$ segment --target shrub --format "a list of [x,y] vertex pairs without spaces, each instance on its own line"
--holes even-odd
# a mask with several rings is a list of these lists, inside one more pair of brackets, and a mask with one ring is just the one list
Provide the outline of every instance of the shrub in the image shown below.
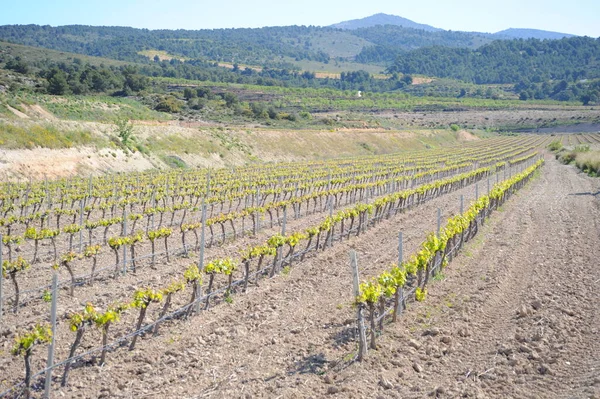
[[548,149],[551,151],[558,151],[562,149],[563,147],[563,146],[560,140],[554,140],[548,145]]
[[151,155],[150,154],[150,150],[144,145],[140,143],[137,143],[135,147],[139,152],[147,156]]
[[177,168],[184,169],[188,167],[186,163],[180,158],[176,156],[173,155],[163,156],[163,160],[169,167],[173,168]]
[[168,96],[161,99],[155,107],[155,110],[162,112],[172,113],[176,113],[180,111],[182,107],[182,102],[171,96]]
[[569,164],[575,160],[576,154],[575,152],[565,152],[560,155],[558,159],[561,163],[568,164]]
[[584,172],[594,176],[600,175],[600,151],[588,151],[584,152],[580,152],[575,154],[575,165]]

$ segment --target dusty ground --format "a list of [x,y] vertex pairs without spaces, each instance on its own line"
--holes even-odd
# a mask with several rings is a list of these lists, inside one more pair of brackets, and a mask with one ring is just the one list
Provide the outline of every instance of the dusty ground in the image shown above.
[[142,171],[154,168],[156,162],[138,153],[126,155],[121,150],[98,149],[87,147],[52,150],[41,148],[12,150],[0,149],[0,176],[23,179],[28,178],[39,180],[46,178],[50,180],[63,177],[82,175],[87,176],[105,173]]
[[[558,106],[533,106],[529,109],[524,106],[518,109],[496,110],[470,110],[439,112],[392,112],[386,111],[378,114],[379,116],[393,119],[405,126],[409,127],[416,126],[436,128],[449,126],[451,124],[457,124],[462,127],[483,129],[490,128],[509,127],[514,130],[520,129],[535,128],[544,124],[550,124],[560,121],[573,124],[587,122],[598,123],[600,119],[600,107],[576,107],[566,108]],[[568,126],[563,129],[559,128],[553,131],[572,132],[580,130],[572,130]]]
[[[392,131],[383,129],[305,130],[289,130],[254,128],[248,129],[235,127],[229,128],[194,125],[179,121],[159,122],[135,121],[134,135],[138,141],[154,148],[149,156],[138,153],[128,155],[113,145],[106,148],[85,147],[60,149],[0,149],[0,178],[36,179],[65,177],[77,174],[83,175],[133,171],[168,167],[162,157],[174,154],[190,167],[227,167],[259,162],[280,162],[378,154],[440,147],[478,139],[467,131],[457,136],[448,130],[435,131],[418,129],[401,131]],[[27,128],[33,125],[52,126],[61,131],[78,130],[89,131],[95,136],[107,139],[116,134],[115,126],[107,123],[58,120],[50,119],[51,115],[39,105],[25,107],[31,114],[25,119],[7,120],[0,118],[0,124],[5,123]]]
[[348,254],[349,249],[357,250],[363,278],[378,273],[396,258],[396,232],[405,232],[407,254],[412,252],[427,232],[434,229],[435,209],[442,206],[445,217],[456,211],[458,192],[433,201],[375,227],[359,238],[354,238],[302,263],[288,274],[264,281],[247,295],[236,295],[232,305],[223,304],[187,322],[170,325],[157,339],[142,339],[134,352],[121,350],[109,355],[109,363],[103,367],[92,366],[73,370],[71,385],[56,394],[67,397],[274,397],[295,398],[332,396],[341,398],[408,397],[472,397],[583,398],[600,396],[600,352],[597,343],[599,329],[597,259],[600,254],[599,209],[600,182],[578,173],[573,167],[560,165],[550,157],[541,175],[497,212],[481,233],[445,271],[443,280],[432,284],[427,302],[411,305],[399,323],[387,325],[378,351],[371,351],[363,364],[351,363],[356,347],[352,332],[354,327]]

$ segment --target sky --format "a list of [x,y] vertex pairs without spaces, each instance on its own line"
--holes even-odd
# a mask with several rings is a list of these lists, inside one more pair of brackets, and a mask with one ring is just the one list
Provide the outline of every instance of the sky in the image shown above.
[[268,0],[174,0],[167,1],[143,0],[0,0],[0,25],[11,24],[33,24],[57,26],[70,24],[120,26],[154,29],[202,29],[299,25],[328,25],[347,20],[361,18],[380,12],[399,16],[447,30],[494,32],[509,28],[533,28],[596,37],[600,37],[600,0],[428,0],[408,1],[390,0],[368,1],[344,0],[304,0],[300,1]]

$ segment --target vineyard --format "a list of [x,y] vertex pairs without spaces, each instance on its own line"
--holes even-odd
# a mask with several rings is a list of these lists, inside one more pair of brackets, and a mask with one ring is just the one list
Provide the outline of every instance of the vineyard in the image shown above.
[[[428,287],[485,225],[487,220],[544,167],[543,149],[553,140],[547,136],[520,136],[488,139],[445,149],[323,161],[277,163],[231,169],[152,172],[50,181],[4,182],[0,194],[1,258],[0,313],[0,397],[41,397],[55,391],[76,392],[90,374],[99,378],[96,370],[122,362],[125,355],[141,371],[147,362],[139,353],[193,324],[199,325],[238,306],[243,298],[262,295],[272,280],[294,287],[294,276],[340,246],[352,245],[353,285],[350,268],[347,275],[328,274],[328,264],[321,264],[321,278],[347,293],[354,293],[355,300],[342,305],[352,309],[352,319],[342,335],[331,339],[330,345],[343,346],[351,355],[337,366],[369,357],[386,325],[399,320],[412,302],[427,302]],[[396,264],[381,262],[365,267],[361,264],[360,247],[375,232],[391,237],[368,245],[383,254],[396,253]],[[590,134],[565,138],[579,144],[599,142],[598,135]],[[98,386],[92,396],[111,396],[110,390]],[[249,319],[243,329],[251,329],[257,322]],[[212,351],[207,337],[203,351]],[[396,238],[404,231],[406,240]]]

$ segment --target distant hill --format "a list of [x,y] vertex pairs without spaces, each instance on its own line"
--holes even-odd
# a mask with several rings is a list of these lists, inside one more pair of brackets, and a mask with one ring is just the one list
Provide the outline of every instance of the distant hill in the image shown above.
[[[90,26],[74,25],[57,27],[33,25],[0,25],[0,40],[13,43],[143,64],[152,64],[154,57],[148,59],[147,54],[168,54],[174,63],[184,59],[188,63],[199,63],[214,62],[271,68],[320,72],[337,72],[361,69],[379,71],[391,65],[403,53],[423,48],[435,47],[476,49],[496,41],[509,41],[524,38],[546,39],[573,35],[529,29],[510,29],[493,34],[488,33],[449,31],[422,24],[397,16],[382,14],[377,14],[367,18],[339,23],[328,27],[308,26],[289,26],[246,29],[182,30],[152,30],[123,27]],[[341,65],[345,63],[360,63],[349,67]]]
[[171,58],[192,60],[197,59],[240,64],[292,69],[297,68],[306,69],[309,62],[318,71],[328,71],[328,65],[332,59],[359,60],[364,64],[388,64],[395,59],[399,51],[405,51],[427,46],[442,46],[475,48],[495,39],[472,33],[417,29],[389,24],[357,29],[340,29],[329,27],[302,26],[270,27],[251,29],[181,30],[152,30],[123,27],[104,27],[75,25],[56,27],[32,25],[0,25],[0,40],[62,51],[109,58],[131,62],[148,63],[148,58],[143,55],[158,51],[169,53]]
[[573,37],[556,40],[527,39],[497,40],[476,49],[443,47],[439,46],[424,47],[405,53],[398,57],[389,71],[405,74],[416,74],[456,79],[477,84],[501,84],[520,83],[524,88],[537,81],[552,82],[544,88],[551,94],[556,94],[564,90],[565,82],[577,82],[583,79],[600,79],[600,40],[587,37]]
[[527,29],[511,28],[501,31],[497,32],[493,35],[502,38],[528,39],[553,40],[558,40],[563,38],[567,38],[574,37],[575,35],[564,33],[549,31],[533,29]]
[[336,28],[352,30],[362,28],[367,28],[382,25],[392,25],[415,29],[423,30],[431,32],[439,31],[443,30],[429,25],[417,23],[411,20],[398,16],[381,13],[379,13],[365,18],[346,21],[331,25],[331,27]]

